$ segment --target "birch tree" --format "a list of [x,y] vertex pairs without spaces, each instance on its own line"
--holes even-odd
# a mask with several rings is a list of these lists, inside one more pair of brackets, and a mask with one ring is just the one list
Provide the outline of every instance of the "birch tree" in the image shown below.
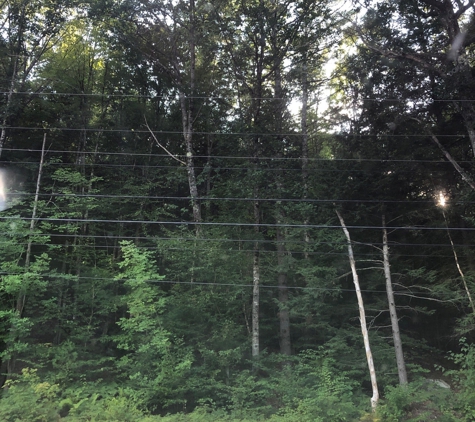
[[339,220],[343,231],[347,240],[348,250],[348,255],[356,293],[359,311],[361,328],[366,354],[367,362],[369,370],[373,394],[371,398],[371,406],[374,411],[378,405],[379,397],[379,393],[374,363],[369,338],[366,320],[366,317],[363,299],[361,292],[357,270],[350,235],[345,223],[340,213],[336,211]]
[[[176,95],[181,116],[182,145],[166,145],[157,138],[157,147],[173,157],[183,146],[184,157],[181,161],[185,163],[192,210],[193,221],[199,224],[202,220],[202,212],[199,198],[198,177],[195,161],[197,142],[195,129],[203,104],[203,96],[207,96],[214,83],[211,78],[215,68],[215,62],[212,49],[208,49],[208,41],[203,34],[213,32],[207,25],[213,26],[207,19],[208,13],[203,5],[196,4],[194,0],[150,4],[150,3],[139,1],[131,3],[129,8],[120,12],[120,17],[125,20],[120,28],[116,28],[122,43],[141,53],[144,59],[143,65],[150,67],[150,73],[169,82],[172,95]],[[207,75],[205,80],[199,79],[196,74]],[[171,107],[169,101],[166,107]],[[150,126],[150,130],[156,130]]]
[[399,323],[395,301],[389,259],[389,250],[385,216],[384,213],[382,217],[383,237],[383,262],[386,285],[386,289],[388,300],[390,317],[397,365],[399,381],[400,385],[406,385],[408,382],[407,374],[399,328]]

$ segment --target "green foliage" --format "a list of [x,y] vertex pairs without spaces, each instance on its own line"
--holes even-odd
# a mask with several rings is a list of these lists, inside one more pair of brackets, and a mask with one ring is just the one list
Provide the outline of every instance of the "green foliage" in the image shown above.
[[273,375],[274,397],[280,398],[282,407],[274,418],[278,420],[284,420],[295,421],[299,420],[308,421],[314,420],[321,421],[329,420],[340,421],[348,420],[356,417],[359,413],[358,399],[354,396],[357,384],[349,378],[349,372],[338,370],[336,360],[328,355],[324,347],[317,351],[311,350],[302,351],[294,365],[284,366],[283,371],[277,376]]
[[123,302],[127,307],[128,317],[122,317],[118,324],[122,329],[122,333],[118,340],[118,347],[124,350],[146,354],[152,351],[159,354],[166,352],[168,343],[168,334],[161,326],[159,317],[165,307],[165,298],[161,295],[156,283],[162,279],[156,272],[151,261],[151,254],[147,251],[140,251],[130,242],[121,242],[123,258],[118,264],[122,271],[115,279],[120,280],[125,278],[124,284],[128,289],[128,293],[122,297]]
[[125,241],[121,243],[123,256],[118,265],[122,271],[115,279],[120,280],[124,279],[124,286],[128,292],[122,296],[123,303],[127,308],[127,316],[122,317],[118,323],[121,330],[114,338],[118,348],[125,352],[117,362],[117,369],[127,374],[124,390],[143,406],[151,408],[181,401],[180,394],[178,386],[183,383],[186,375],[192,363],[192,357],[182,346],[180,339],[172,338],[171,334],[163,327],[162,314],[166,303],[166,299],[160,288],[158,283],[163,277],[157,274],[150,252],[138,249],[133,243]]
[[[9,422],[50,422],[63,420],[73,422],[92,421],[106,421],[131,422],[153,420],[146,417],[144,413],[138,409],[136,404],[130,396],[126,396],[120,388],[113,388],[104,389],[99,385],[85,384],[80,388],[71,388],[61,392],[60,384],[52,384],[46,381],[42,381],[35,370],[24,368],[19,379],[7,381],[0,409],[0,417],[2,421]],[[92,388],[95,393],[90,393]]]
[[132,399],[119,390],[119,393],[111,396],[101,397],[97,393],[88,398],[84,398],[78,402],[74,402],[69,399],[64,399],[61,403],[63,412],[68,415],[62,420],[71,422],[94,421],[108,421],[127,422],[144,421],[148,419],[143,412],[138,409]]
[[459,391],[456,397],[456,406],[463,416],[463,421],[471,421],[475,419],[475,345],[468,342],[466,338],[460,338],[460,352],[451,352],[449,355],[449,359],[457,365],[460,369],[446,371],[447,375],[450,375],[454,380]]
[[[2,167],[16,167],[0,222],[0,358],[8,383],[0,403],[1,420],[49,420],[282,421],[431,420],[475,419],[475,356],[469,339],[450,357],[461,368],[446,373],[456,381],[452,393],[422,381],[395,388],[397,376],[381,261],[381,213],[390,221],[391,262],[401,330],[411,379],[415,379],[417,365],[453,348],[454,325],[472,339],[474,322],[455,266],[445,227],[449,226],[470,291],[475,287],[471,230],[462,230],[475,221],[474,195],[426,134],[434,133],[467,173],[473,173],[473,150],[465,131],[473,126],[473,28],[472,9],[439,15],[463,3],[404,0],[396,2],[371,1],[357,32],[342,13],[335,14],[331,2],[253,0],[84,2],[23,0],[6,2],[1,12],[0,57]],[[370,384],[345,240],[334,216],[335,202],[348,216],[365,302],[374,360],[383,401],[378,416],[368,414]],[[254,252],[258,246],[260,279],[259,320],[260,360],[251,360]],[[338,102],[322,113],[326,57],[340,39],[338,54],[351,51],[337,66],[332,96]],[[192,154],[203,223],[199,232],[191,222],[189,150]],[[30,223],[43,130],[48,146],[33,231]],[[468,27],[460,61],[441,60],[462,22]],[[282,341],[279,327],[288,308],[292,357],[278,355]],[[434,206],[433,195],[442,186],[451,199],[444,215]],[[306,120],[289,107],[292,97],[308,97]],[[360,43],[348,50],[361,33],[375,45]],[[183,137],[184,121],[193,129]]]
[[414,422],[418,421],[423,422],[429,420],[440,420],[446,422],[456,422],[460,420],[457,415],[454,409],[454,395],[453,391],[439,386],[432,380],[422,378],[405,386],[398,385],[393,387],[389,386],[386,390],[384,399],[378,409],[378,413],[381,417],[382,421],[395,422],[409,421]]
[[5,391],[1,400],[0,413],[0,420],[7,422],[51,422],[59,419],[59,409],[58,405],[59,385],[46,382],[42,382],[34,369],[24,368],[20,377],[14,380],[8,380],[4,387]]

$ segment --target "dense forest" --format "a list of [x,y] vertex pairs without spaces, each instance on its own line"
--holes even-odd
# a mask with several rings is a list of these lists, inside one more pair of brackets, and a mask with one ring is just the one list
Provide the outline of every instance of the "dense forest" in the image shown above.
[[475,0],[365,0],[357,1],[275,0],[1,0],[0,23],[0,315],[0,421],[318,421],[475,421]]

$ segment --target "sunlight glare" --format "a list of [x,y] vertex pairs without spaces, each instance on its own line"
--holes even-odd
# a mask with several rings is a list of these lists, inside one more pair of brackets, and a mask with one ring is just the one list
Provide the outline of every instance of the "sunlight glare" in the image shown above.
[[0,170],[0,211],[6,210],[7,206],[6,183],[5,181],[6,179],[6,173],[4,170]]
[[438,204],[438,206],[443,207],[445,207],[447,203],[447,198],[443,192],[441,190],[439,193]]

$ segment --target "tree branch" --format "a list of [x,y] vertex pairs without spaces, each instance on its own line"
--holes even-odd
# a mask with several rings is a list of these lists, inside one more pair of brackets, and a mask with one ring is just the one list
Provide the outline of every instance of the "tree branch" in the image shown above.
[[159,147],[163,149],[170,157],[177,161],[181,164],[186,166],[186,163],[183,161],[179,159],[165,148],[164,146],[160,144],[157,138],[149,126],[145,117],[145,124],[150,133]]
[[422,66],[435,72],[441,76],[446,76],[441,70],[437,68],[433,65],[422,55],[411,52],[405,52],[403,51],[399,52],[392,50],[386,49],[380,46],[369,41],[359,26],[354,23],[353,27],[363,42],[365,46],[374,51],[385,57],[394,58],[407,59],[420,64]]
[[462,5],[461,2],[457,1],[457,6],[458,4],[459,8],[455,13],[455,18],[457,19],[471,7],[473,7],[475,4],[475,0],[469,0],[469,1],[466,5]]
[[[434,142],[453,166],[456,170],[461,176],[464,181],[475,191],[475,184],[472,179],[462,168],[451,155],[444,147],[430,129],[427,129],[433,142]],[[421,124],[423,123],[417,118],[412,117],[410,118]]]

